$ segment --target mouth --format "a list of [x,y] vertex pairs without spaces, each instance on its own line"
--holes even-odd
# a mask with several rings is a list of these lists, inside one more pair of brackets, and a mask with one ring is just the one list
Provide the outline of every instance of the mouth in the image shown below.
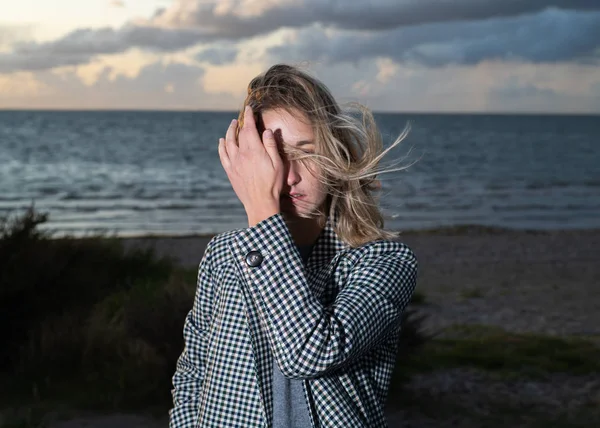
[[297,201],[299,201],[305,198],[305,196],[304,194],[296,193],[288,193],[290,194],[285,194],[284,193],[283,198],[291,200],[292,202]]

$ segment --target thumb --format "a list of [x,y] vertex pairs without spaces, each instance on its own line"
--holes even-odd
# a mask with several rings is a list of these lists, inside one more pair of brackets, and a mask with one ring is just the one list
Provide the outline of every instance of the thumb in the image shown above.
[[280,157],[277,145],[273,132],[269,128],[263,132],[263,139],[262,139],[264,147],[267,152],[272,160],[273,166],[279,166],[281,162],[281,157]]

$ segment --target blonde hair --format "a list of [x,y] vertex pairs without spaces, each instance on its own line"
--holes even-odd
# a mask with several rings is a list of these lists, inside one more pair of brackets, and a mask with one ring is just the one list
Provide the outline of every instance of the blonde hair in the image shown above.
[[[315,175],[326,188],[328,195],[325,207],[312,215],[318,217],[323,226],[329,215],[336,234],[348,245],[356,247],[371,241],[396,238],[399,234],[384,229],[384,220],[378,202],[381,183],[377,178],[379,174],[400,170],[405,168],[379,168],[380,161],[387,153],[404,139],[408,132],[408,126],[389,148],[384,150],[381,136],[373,116],[369,109],[357,103],[350,104],[347,110],[343,112],[324,83],[295,67],[277,63],[249,83],[247,96],[242,107],[249,105],[253,110],[259,133],[263,133],[262,111],[281,109],[293,114],[299,111],[304,114],[312,126],[315,137],[315,153],[308,153],[285,144],[284,154],[288,159],[306,162],[308,168],[315,165],[322,173]],[[243,125],[243,107],[239,115],[239,130]]]

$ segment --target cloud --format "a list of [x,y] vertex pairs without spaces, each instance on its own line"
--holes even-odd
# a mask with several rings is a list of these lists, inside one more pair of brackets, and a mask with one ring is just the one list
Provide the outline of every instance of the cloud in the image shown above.
[[[433,112],[530,112],[573,113],[600,112],[600,77],[595,66],[582,64],[526,64],[510,62],[487,62],[476,65],[451,65],[441,68],[430,68],[416,64],[394,64],[394,71],[387,74],[386,82],[376,78],[378,74],[390,68],[388,60],[365,60],[352,64],[314,64],[311,68],[313,73],[325,82],[339,102],[359,101],[377,111]],[[398,129],[385,137],[390,139],[396,131],[400,132],[403,124],[399,123]]]
[[380,30],[432,23],[481,20],[493,18],[516,16],[535,13],[551,8],[575,10],[600,10],[600,3],[596,0],[528,0],[524,1],[470,0],[441,1],[437,0],[373,0],[366,2],[362,0],[302,0],[275,0],[259,2],[255,0],[234,0],[208,1],[177,1],[171,8],[165,9],[152,20],[159,25],[182,27],[207,28],[215,35],[226,38],[236,38],[249,37],[270,32],[284,27],[299,28],[318,23],[326,27],[350,30]]
[[76,65],[88,63],[91,59],[91,55],[64,55],[59,57],[44,53],[40,53],[36,55],[27,55],[10,53],[0,54],[0,73],[8,73],[21,70],[34,71],[45,70],[57,67],[72,65]]
[[9,47],[15,43],[25,40],[30,39],[33,31],[33,25],[5,24],[0,22],[0,49]]
[[214,65],[224,65],[229,63],[234,62],[238,54],[238,48],[231,46],[213,46],[204,49],[196,55],[196,59],[201,62],[207,62]]
[[[89,84],[84,83],[74,70],[66,69],[55,71],[43,71],[35,73],[16,73],[13,82],[24,82],[32,89],[27,92],[18,90],[20,85],[7,84],[0,107],[11,106],[30,108],[102,108],[131,109],[196,109],[209,106],[213,109],[224,109],[238,101],[228,94],[215,92],[211,94],[205,90],[203,81],[206,71],[203,67],[174,62],[170,63],[157,61],[143,67],[136,76],[116,75],[111,67],[104,67],[98,74],[94,81]],[[0,88],[4,87],[0,78]]]
[[194,31],[127,25],[117,30],[108,27],[100,29],[78,29],[71,32],[59,40],[45,43],[16,43],[13,52],[0,54],[0,73],[4,73],[23,70],[42,70],[69,65],[87,64],[97,55],[115,54],[122,53],[134,47],[156,52],[170,52],[194,45],[201,39]]
[[[324,82],[340,102],[359,101],[377,111],[509,112],[600,113],[600,77],[597,72],[597,66],[572,63],[544,64],[528,64],[504,61],[489,61],[474,65],[449,65],[442,68],[431,68],[416,64],[402,64],[383,59],[365,59],[352,64],[344,63],[331,64],[317,63],[303,67]],[[245,87],[252,77],[264,70],[264,63],[237,63],[218,67],[204,66],[162,60],[149,63],[137,72],[125,75],[115,67],[104,67],[100,64],[94,65],[86,79],[82,79],[80,68],[64,68],[51,71],[23,72],[0,76],[0,108],[99,108],[122,109],[188,109],[231,110],[239,108],[245,96]],[[401,131],[405,123],[399,122],[397,128],[384,138],[391,138]]]
[[533,82],[524,81],[516,76],[511,76],[501,83],[503,84],[495,88],[490,92],[490,95],[514,101],[517,99],[530,99],[538,97],[551,98],[559,95],[555,90],[547,88],[541,88]]
[[30,43],[17,45],[17,52],[23,54],[35,54],[45,51],[57,55],[90,55],[120,53],[131,47],[143,48],[156,51],[172,51],[187,47],[196,43],[200,37],[194,31],[178,30],[131,25],[126,25],[117,30],[107,27],[100,29],[78,29],[71,32],[59,40],[41,44]]
[[[87,64],[96,55],[117,54],[136,48],[159,52],[175,52],[198,44],[219,41],[237,42],[287,29],[297,29],[302,40],[291,48],[305,59],[314,59],[314,51],[324,57],[356,59],[362,57],[355,47],[371,47],[380,54],[385,50],[394,58],[409,59],[431,64],[448,62],[448,58],[462,58],[465,63],[476,62],[481,58],[509,56],[510,52],[537,60],[536,56],[551,57],[554,47],[576,50],[576,54],[590,50],[590,44],[597,46],[598,13],[600,4],[599,0],[531,0],[527,1],[467,0],[442,1],[436,0],[374,0],[367,2],[359,0],[267,0],[260,2],[253,0],[178,0],[168,7],[158,9],[151,18],[132,21],[120,28],[77,29],[57,40],[44,43],[14,44],[12,53],[0,55],[0,72],[48,69],[62,65]],[[201,58],[219,63],[233,56],[232,49],[222,53],[208,50]],[[549,33],[558,30],[563,40]],[[539,33],[523,27],[531,24]],[[505,40],[515,44],[506,50]],[[346,46],[344,42],[354,42],[357,46]],[[326,32],[338,34],[333,40]],[[545,41],[549,36],[555,44]]]
[[398,62],[416,63],[436,67],[452,64],[476,64],[490,59],[515,60],[538,63],[548,63],[564,61],[598,61],[600,51],[600,12],[582,12],[548,9],[535,15],[527,15],[510,18],[496,18],[482,21],[429,24],[372,33],[340,31],[332,31],[315,26],[297,31],[281,45],[269,49],[269,53],[274,60],[295,60],[308,58],[331,63],[356,61],[366,58],[388,57]]

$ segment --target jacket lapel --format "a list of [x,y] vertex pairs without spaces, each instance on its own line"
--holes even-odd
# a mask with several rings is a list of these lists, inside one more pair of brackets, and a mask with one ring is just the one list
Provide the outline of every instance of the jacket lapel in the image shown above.
[[[260,325],[259,312],[255,302],[247,294],[246,288],[241,285],[240,289],[244,295],[244,302],[246,317],[253,345],[257,381],[262,398],[267,426],[272,426],[272,394],[273,358],[266,333]],[[343,243],[334,231],[332,221],[328,219],[315,244],[306,265],[306,276],[311,289],[319,301],[324,303],[331,294],[329,289],[332,284],[332,271],[335,270],[335,265],[331,263],[337,254],[349,247]]]
[[243,301],[249,330],[253,347],[254,363],[256,371],[256,379],[261,395],[263,405],[264,415],[268,427],[272,425],[272,370],[273,358],[267,336],[260,325],[259,312],[255,302],[251,298],[246,288],[241,285],[240,289],[245,295]]

